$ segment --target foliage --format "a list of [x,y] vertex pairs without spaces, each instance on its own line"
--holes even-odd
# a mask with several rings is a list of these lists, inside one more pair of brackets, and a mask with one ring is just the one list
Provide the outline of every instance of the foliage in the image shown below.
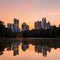
[[13,30],[11,30],[6,27],[5,26],[3,22],[1,20],[0,22],[0,37],[15,37],[16,35],[17,34],[11,31]]
[[22,34],[23,37],[36,37],[37,39],[37,37],[41,38],[39,37],[44,38],[60,38],[60,26],[58,27],[57,28],[54,24],[54,26],[51,26],[50,29],[41,29],[37,30],[35,29],[28,31],[23,31]]
[[10,29],[9,29],[6,27],[5,26],[3,22],[1,20],[0,23],[0,37],[17,37],[15,36],[22,37],[34,37],[39,38],[37,37],[42,38],[60,38],[60,24],[59,27],[54,26],[56,25],[50,27],[50,29],[40,29],[38,30],[34,29],[26,31],[18,32],[14,32]]

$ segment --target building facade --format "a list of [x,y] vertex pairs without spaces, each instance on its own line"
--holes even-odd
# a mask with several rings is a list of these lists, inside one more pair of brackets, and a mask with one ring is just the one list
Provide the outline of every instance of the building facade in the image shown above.
[[36,23],[35,21],[35,29],[39,30],[40,28],[41,30],[42,26],[41,21],[37,21]]
[[12,30],[13,32],[14,29],[14,25],[10,23],[8,23],[7,26],[7,28]]
[[46,24],[47,26],[46,19],[47,18],[42,18],[42,28],[45,29],[46,29]]
[[22,26],[22,31],[26,31],[29,30],[29,26],[25,23],[23,23]]
[[20,32],[19,25],[19,20],[15,18],[14,21],[14,23],[13,24],[9,23],[7,24],[7,28],[11,29],[13,32]]
[[49,29],[51,25],[49,21],[46,26],[47,29]]
[[46,20],[47,22],[46,18],[42,18],[42,21],[36,21],[34,25],[34,28],[38,30],[42,28],[43,29],[49,29],[51,25],[50,26],[50,22],[47,23]]
[[19,32],[19,20],[15,18],[14,21],[14,32]]

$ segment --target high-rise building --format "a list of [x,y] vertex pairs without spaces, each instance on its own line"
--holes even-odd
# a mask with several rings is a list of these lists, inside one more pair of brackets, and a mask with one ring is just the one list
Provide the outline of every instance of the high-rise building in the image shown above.
[[46,20],[46,18],[42,18],[42,28],[45,29],[49,29],[50,27],[50,22],[47,23]]
[[19,20],[15,18],[14,21],[14,32],[19,32]]
[[36,30],[37,29],[38,30],[42,28],[43,29],[49,29],[50,27],[50,22],[47,23],[46,20],[46,18],[42,18],[42,21],[39,21],[35,22],[34,26]]
[[46,29],[46,18],[42,18],[42,28],[45,29]]
[[10,23],[8,23],[7,26],[7,28],[12,30],[13,32],[14,28],[13,27],[14,25]]
[[9,23],[7,24],[7,28],[11,29],[13,32],[20,32],[19,25],[19,20],[15,18],[14,21],[14,23],[13,24]]
[[39,30],[40,28],[41,30],[42,26],[41,21],[37,21],[36,23],[35,21],[35,29]]
[[22,26],[22,31],[26,31],[29,30],[29,26],[25,23],[23,23]]
[[47,29],[49,29],[51,25],[50,26],[50,22],[48,22],[46,26]]

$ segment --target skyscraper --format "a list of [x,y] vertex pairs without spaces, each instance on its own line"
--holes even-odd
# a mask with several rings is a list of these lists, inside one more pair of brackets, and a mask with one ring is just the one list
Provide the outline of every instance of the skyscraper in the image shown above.
[[42,28],[45,29],[46,29],[46,18],[42,18]]
[[23,23],[22,26],[22,31],[26,31],[29,30],[29,26],[25,23]]
[[46,20],[46,18],[42,18],[42,21],[36,21],[34,25],[34,28],[38,30],[42,28],[43,29],[49,29],[50,27],[50,22],[47,23]]
[[50,22],[48,22],[46,26],[47,29],[51,28],[50,27]]
[[14,28],[13,27],[14,25],[10,23],[8,23],[7,26],[7,28],[12,30],[13,32]]
[[42,27],[41,21],[37,21],[37,23],[36,21],[34,26],[36,27],[34,28],[38,30],[41,29]]
[[14,32],[19,32],[19,20],[15,18],[14,21]]

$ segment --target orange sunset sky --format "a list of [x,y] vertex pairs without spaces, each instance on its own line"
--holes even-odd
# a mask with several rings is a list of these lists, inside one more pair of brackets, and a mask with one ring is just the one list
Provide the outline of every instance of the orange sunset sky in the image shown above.
[[15,18],[19,19],[20,25],[19,23],[20,29],[23,22],[25,22],[29,25],[30,29],[34,28],[34,22],[38,20],[42,20],[43,17],[46,17],[48,22],[49,21],[50,21],[52,26],[53,25],[55,24],[57,27],[60,23],[60,0],[0,0],[0,20],[2,20],[5,24],[6,26],[8,22],[9,23],[13,23],[13,19]]

